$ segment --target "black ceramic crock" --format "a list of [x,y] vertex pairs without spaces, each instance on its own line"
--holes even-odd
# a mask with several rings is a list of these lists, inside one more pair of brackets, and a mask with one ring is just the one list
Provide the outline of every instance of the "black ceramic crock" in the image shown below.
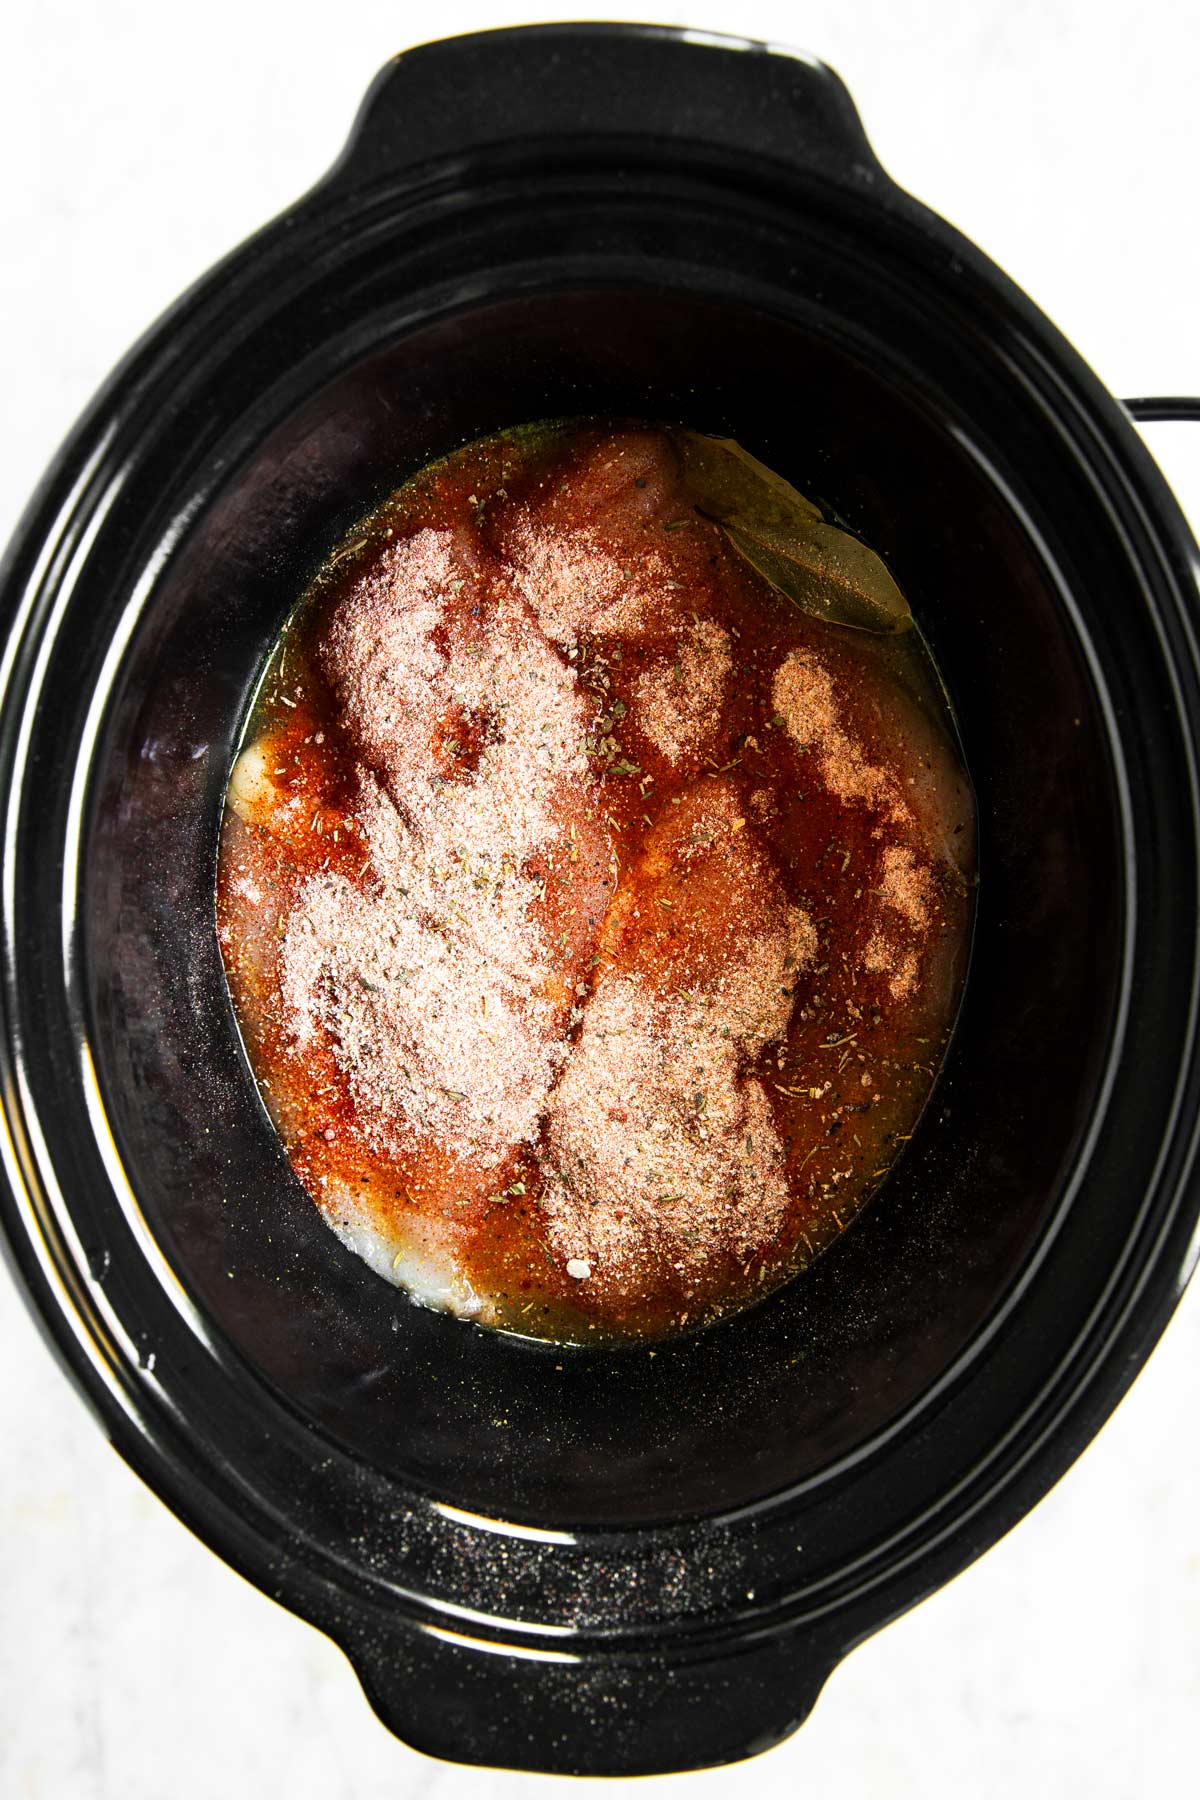
[[[405,53],[373,85],[342,160],[316,189],[193,288],[123,363],[63,449],[21,525],[3,571],[3,1224],[14,1267],[52,1344],[119,1450],[174,1510],[245,1576],[343,1645],[385,1723],[415,1746],[445,1757],[552,1771],[632,1773],[703,1766],[760,1750],[796,1727],[846,1650],[966,1565],[1040,1497],[1108,1415],[1162,1330],[1191,1268],[1197,1220],[1197,547],[1127,416],[1041,314],[979,252],[888,181],[836,76],[799,56],[659,29],[568,25],[465,38]],[[951,1059],[915,1139],[873,1207],[813,1271],[741,1318],[655,1352],[556,1351],[414,1308],[338,1245],[297,1185],[248,1079],[213,937],[214,866],[221,796],[255,676],[294,597],[347,525],[427,458],[512,421],[581,412],[655,416],[730,435],[834,508],[886,556],[919,615],[954,697],[981,813],[982,876],[973,962]]]

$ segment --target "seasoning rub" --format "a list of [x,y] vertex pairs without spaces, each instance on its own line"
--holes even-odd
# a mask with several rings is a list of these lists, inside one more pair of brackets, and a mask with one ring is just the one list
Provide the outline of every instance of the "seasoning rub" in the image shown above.
[[297,1174],[332,1229],[382,1276],[422,1301],[492,1325],[565,1341],[671,1334],[760,1298],[832,1243],[879,1185],[921,1114],[955,1013],[966,960],[974,877],[974,804],[936,681],[906,605],[879,560],[733,445],[638,423],[567,420],[489,437],[418,473],[348,536],[302,599],[269,666],[229,786],[217,879],[219,940],[249,1060]]

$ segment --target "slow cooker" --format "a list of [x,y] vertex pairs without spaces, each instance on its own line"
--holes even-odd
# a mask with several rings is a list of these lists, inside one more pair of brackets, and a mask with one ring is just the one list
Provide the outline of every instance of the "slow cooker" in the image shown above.
[[[315,189],[185,294],[116,371],[59,454],[18,529],[0,578],[3,619],[3,1231],[16,1273],[52,1345],[121,1454],[228,1563],[343,1645],[383,1721],[414,1746],[446,1758],[559,1772],[629,1774],[702,1767],[759,1751],[799,1725],[844,1653],[976,1557],[1039,1499],[1099,1428],[1163,1330],[1196,1257],[1198,548],[1131,420],[1048,321],[979,251],[888,180],[831,70],[775,48],[650,27],[567,25],[487,33],[406,52],[371,87],[342,159]],[[576,1350],[512,1339],[409,1304],[336,1242],[297,1183],[250,1080],[223,977],[212,915],[217,833],[226,779],[259,670],[293,601],[347,527],[429,458],[514,421],[580,413],[651,417],[733,437],[827,505],[883,554],[912,603],[953,699],[979,806],[981,879],[971,971],[949,1060],[915,1137],[871,1208],[815,1267],[749,1313],[657,1349]]]

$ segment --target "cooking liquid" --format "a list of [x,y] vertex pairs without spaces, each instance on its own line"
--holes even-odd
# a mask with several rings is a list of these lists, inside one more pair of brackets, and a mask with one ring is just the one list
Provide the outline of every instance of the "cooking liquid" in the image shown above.
[[673,1334],[750,1303],[805,1266],[847,1228],[902,1150],[928,1097],[954,1019],[967,957],[974,876],[974,807],[936,675],[915,629],[885,637],[812,617],[761,576],[687,491],[673,434],[646,426],[579,421],[524,428],[480,441],[417,474],[356,529],[324,567],[285,628],[261,683],[223,818],[217,889],[218,936],[250,1064],[299,1179],[342,1240],[415,1298],[509,1330],[566,1341]]

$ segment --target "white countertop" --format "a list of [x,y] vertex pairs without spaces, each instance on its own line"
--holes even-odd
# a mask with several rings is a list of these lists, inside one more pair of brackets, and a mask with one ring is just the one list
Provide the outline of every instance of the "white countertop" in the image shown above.
[[[339,6],[216,0],[192,9],[132,0],[83,9],[68,0],[13,0],[0,39],[0,300],[4,338],[0,538],[5,538],[48,457],[112,362],[189,280],[302,189],[334,155],[367,80],[387,55],[422,36],[568,13],[449,1],[435,12],[396,0],[351,0]],[[11,1285],[0,1276],[0,1795],[16,1800],[205,1800],[216,1795],[312,1800],[548,1796],[549,1780],[430,1763],[394,1742],[372,1716],[341,1653],[235,1576],[180,1525],[109,1450],[51,1361]],[[1091,1800],[1170,1800],[1195,1793],[1195,1730],[1200,1717],[1200,1284],[1194,1284],[1146,1370],[1091,1448],[1048,1499],[980,1563],[848,1658],[799,1735],[766,1757],[730,1770],[665,1780],[725,1799],[804,1792],[822,1800],[980,1800],[1086,1792]],[[1198,217],[1200,10],[1165,0],[1133,10],[1066,0],[861,0],[788,5],[698,0],[694,8],[606,9],[605,17],[650,18],[797,42],[831,62],[848,80],[881,158],[897,178],[969,233],[1027,288],[1117,393],[1200,392],[1200,225]],[[1200,519],[1200,428],[1160,427],[1152,440],[1194,519]]]

